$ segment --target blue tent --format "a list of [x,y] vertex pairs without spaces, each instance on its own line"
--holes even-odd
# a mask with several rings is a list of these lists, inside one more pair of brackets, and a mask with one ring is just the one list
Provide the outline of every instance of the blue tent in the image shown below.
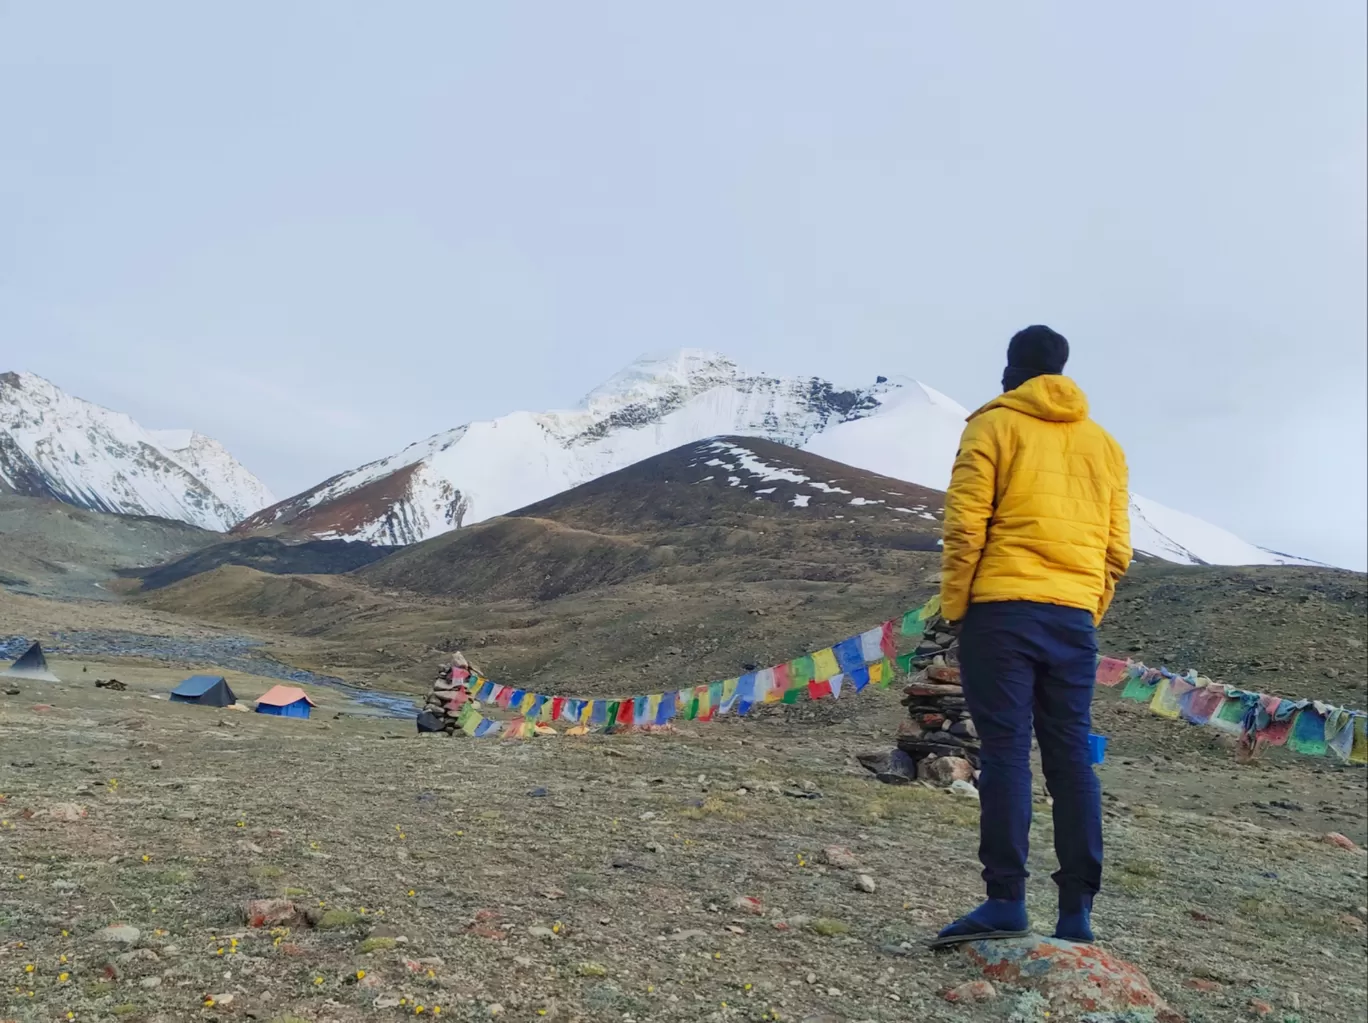
[[277,685],[271,688],[258,699],[255,710],[259,713],[295,718],[309,718],[314,703],[300,688]]
[[228,706],[236,702],[236,698],[223,676],[203,675],[195,675],[183,681],[171,693],[171,701],[176,702],[192,703],[203,706],[222,707]]

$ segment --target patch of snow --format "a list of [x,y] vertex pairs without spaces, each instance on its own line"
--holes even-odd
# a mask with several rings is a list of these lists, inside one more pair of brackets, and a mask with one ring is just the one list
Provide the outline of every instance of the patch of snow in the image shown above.
[[879,505],[886,503],[882,500],[872,500],[859,497],[853,497],[848,504],[857,506],[872,505]]
[[805,508],[809,506],[811,495],[799,494],[792,497],[790,503],[797,508]]
[[764,495],[771,494],[776,492],[777,488],[773,487],[769,487],[771,488],[759,489],[754,492],[758,495]]

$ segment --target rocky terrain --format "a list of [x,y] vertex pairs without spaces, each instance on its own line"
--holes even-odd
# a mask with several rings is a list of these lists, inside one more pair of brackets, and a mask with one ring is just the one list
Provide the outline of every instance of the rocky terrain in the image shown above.
[[170,519],[90,511],[54,500],[0,494],[0,589],[64,598],[111,600],[119,588],[120,571],[175,559],[224,539],[224,535]]
[[[0,698],[4,780],[0,830],[0,966],[6,1019],[354,1020],[426,1015],[460,1020],[905,1021],[976,1023],[1081,1019],[1058,990],[990,973],[965,953],[928,953],[921,943],[978,896],[974,800],[933,790],[879,784],[851,755],[890,735],[903,715],[895,689],[681,729],[673,734],[506,742],[414,736],[411,723],[346,715],[336,693],[314,689],[323,707],[307,722],[170,704],[150,698],[171,683],[125,664],[126,693],[70,682]],[[1104,953],[1131,962],[1181,1019],[1218,1023],[1271,1019],[1354,1023],[1368,1007],[1363,977],[1365,853],[1324,840],[1330,830],[1364,842],[1364,773],[1282,756],[1243,767],[1200,735],[1104,698],[1098,713],[1114,742],[1106,765],[1108,866],[1096,920]],[[1040,793],[1029,907],[1038,926],[1051,923],[1049,812]],[[250,697],[268,683],[235,676],[233,686]],[[1086,1018],[1114,1023],[1151,1017],[1102,1012]]]

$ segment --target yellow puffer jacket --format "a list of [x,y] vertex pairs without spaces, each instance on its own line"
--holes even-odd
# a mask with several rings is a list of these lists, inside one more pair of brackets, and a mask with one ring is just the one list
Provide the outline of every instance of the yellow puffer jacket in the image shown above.
[[941,599],[943,616],[953,621],[963,618],[970,603],[1025,600],[1085,609],[1099,624],[1132,557],[1129,535],[1127,466],[1120,445],[1088,416],[1087,397],[1069,377],[1044,374],[994,399],[972,414],[963,433],[945,505]]

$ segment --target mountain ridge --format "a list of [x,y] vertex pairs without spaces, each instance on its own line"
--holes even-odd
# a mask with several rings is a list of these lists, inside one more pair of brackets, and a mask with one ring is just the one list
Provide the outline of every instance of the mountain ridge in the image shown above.
[[[234,532],[285,531],[322,539],[351,539],[397,546],[414,543],[516,510],[684,444],[721,436],[759,437],[920,486],[945,490],[967,409],[930,386],[908,376],[880,376],[868,386],[845,386],[814,376],[775,376],[747,371],[727,356],[698,348],[640,358],[588,393],[573,409],[545,412],[519,411],[434,434],[392,455],[333,476],[318,485],[245,518]],[[1133,536],[1139,552],[1180,564],[1316,564],[1247,543],[1227,531],[1138,495],[1132,495]]]
[[74,396],[34,373],[0,372],[0,493],[48,498],[91,511],[167,518],[222,532],[274,498],[267,487],[219,443],[192,430],[152,431],[126,415]]

